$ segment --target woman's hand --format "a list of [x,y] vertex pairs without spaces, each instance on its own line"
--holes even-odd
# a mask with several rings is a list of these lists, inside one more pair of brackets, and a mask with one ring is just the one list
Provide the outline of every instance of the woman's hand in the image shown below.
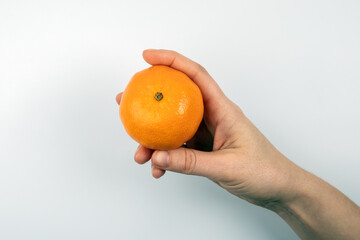
[[[151,159],[153,176],[158,179],[168,170],[183,173],[203,176],[212,180],[233,194],[250,202],[260,205],[268,205],[280,201],[287,201],[293,197],[291,191],[292,179],[298,168],[278,151],[245,116],[239,107],[227,98],[213,79],[202,66],[176,52],[167,50],[146,50],[142,53],[145,60],[152,65],[166,65],[181,71],[188,75],[199,87],[203,95],[205,111],[203,121],[193,139],[186,143],[186,148],[182,147],[178,149],[166,151],[156,151],[140,146],[135,154],[135,161],[141,165]],[[121,93],[116,98],[119,104],[121,100]]]
[[[262,206],[274,211],[286,221],[302,239],[358,239],[360,235],[360,208],[337,189],[310,173],[300,168],[280,153],[246,117],[239,107],[227,98],[213,79],[203,67],[176,52],[167,50],[146,50],[142,53],[145,60],[152,65],[166,65],[185,73],[198,85],[202,93],[204,102],[204,119],[193,139],[186,143],[186,147],[165,151],[156,151],[140,146],[135,154],[135,161],[140,164],[144,164],[151,159],[152,167],[152,175],[156,178],[163,176],[166,170],[187,174],[197,175],[207,177],[231,193],[254,204]],[[117,102],[121,103],[121,92],[116,98]]]

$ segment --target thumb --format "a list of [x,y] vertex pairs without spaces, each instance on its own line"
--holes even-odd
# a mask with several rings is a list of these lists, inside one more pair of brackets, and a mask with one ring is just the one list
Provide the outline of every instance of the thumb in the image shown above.
[[206,152],[198,151],[193,149],[181,147],[177,149],[165,151],[155,151],[152,156],[152,161],[153,165],[161,169],[168,170],[180,173],[186,174],[197,175],[206,177],[211,178],[216,178],[219,174],[220,167],[216,166],[220,163],[216,160],[218,160],[220,156],[218,156],[217,152]]

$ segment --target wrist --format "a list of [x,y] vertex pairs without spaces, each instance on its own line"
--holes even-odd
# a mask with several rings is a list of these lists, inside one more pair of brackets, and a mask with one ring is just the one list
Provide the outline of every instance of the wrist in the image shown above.
[[298,166],[292,162],[290,160],[286,159],[290,165],[287,170],[286,176],[281,187],[279,191],[279,195],[277,199],[271,203],[267,204],[266,208],[277,213],[278,215],[288,214],[294,210],[295,206],[302,202],[304,198],[309,195],[310,188],[315,181],[316,176],[315,176],[303,169]]
[[274,212],[287,222],[292,229],[298,234],[301,239],[318,239],[319,237],[310,229],[314,224],[311,219],[313,214],[317,211],[316,206],[314,209],[314,202],[318,201],[316,197],[321,189],[324,182],[316,176],[294,164],[294,166],[286,188],[285,187],[284,193],[279,201],[269,205],[268,209]]
[[325,181],[305,170],[299,168],[296,178],[292,184],[293,190],[289,196],[292,197],[271,206],[271,210],[275,212],[288,223],[299,236],[303,239],[357,239],[360,233],[358,226],[360,219],[360,208],[342,193]]
[[280,155],[281,156],[277,156],[277,167],[276,172],[272,178],[271,181],[267,187],[268,189],[272,189],[268,197],[263,199],[259,201],[249,201],[255,204],[270,210],[280,215],[287,214],[291,209],[304,194],[303,184],[308,176],[309,173],[295,164],[284,156]]

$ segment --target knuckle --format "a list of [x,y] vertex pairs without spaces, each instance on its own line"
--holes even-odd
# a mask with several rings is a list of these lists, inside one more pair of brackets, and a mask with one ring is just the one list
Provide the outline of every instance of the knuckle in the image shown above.
[[185,149],[185,154],[184,161],[183,172],[186,174],[192,174],[194,171],[196,167],[197,157],[195,152],[191,149]]
[[207,69],[206,71],[205,66],[204,68],[201,64],[197,63],[197,67],[199,72],[206,73],[207,73]]
[[179,54],[177,51],[173,50],[167,50],[169,54],[170,53],[171,55],[178,56]]

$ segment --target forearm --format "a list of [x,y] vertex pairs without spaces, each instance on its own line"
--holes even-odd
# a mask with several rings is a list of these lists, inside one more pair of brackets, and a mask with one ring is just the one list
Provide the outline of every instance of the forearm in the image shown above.
[[300,168],[294,188],[295,193],[293,199],[285,203],[274,206],[273,210],[287,222],[302,239],[359,239],[360,233],[360,208],[342,193],[324,181],[310,173]]

